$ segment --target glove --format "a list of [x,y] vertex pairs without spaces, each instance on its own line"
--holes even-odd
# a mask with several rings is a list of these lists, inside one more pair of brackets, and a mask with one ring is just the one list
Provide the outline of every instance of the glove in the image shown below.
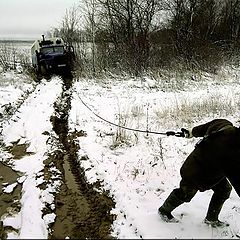
[[175,132],[173,131],[170,131],[166,132],[166,135],[169,136],[174,136],[175,134]]
[[181,128],[182,136],[186,138],[191,138],[192,136],[192,135],[191,131],[188,130],[184,128]]

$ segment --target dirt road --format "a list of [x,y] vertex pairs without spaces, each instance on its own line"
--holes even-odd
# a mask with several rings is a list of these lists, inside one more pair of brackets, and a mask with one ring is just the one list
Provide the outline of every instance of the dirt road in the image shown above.
[[[63,77],[62,92],[54,104],[54,112],[50,119],[53,130],[58,137],[53,139],[53,136],[47,132],[41,133],[48,136],[48,143],[55,145],[52,152],[48,153],[48,157],[44,161],[44,169],[42,173],[44,180],[38,187],[44,192],[54,180],[59,180],[61,183],[58,191],[54,193],[54,207],[50,204],[46,203],[43,211],[43,217],[47,214],[56,213],[55,221],[49,224],[48,235],[48,239],[79,238],[89,238],[87,239],[96,238],[101,239],[106,238],[110,238],[111,226],[114,216],[109,213],[114,205],[113,200],[109,197],[107,192],[95,191],[98,187],[98,182],[94,186],[87,183],[84,172],[77,162],[78,157],[77,153],[80,147],[74,140],[78,137],[86,137],[87,133],[83,131],[71,133],[68,130],[68,114],[71,108],[72,76]],[[0,162],[0,216],[9,215],[21,211],[22,184],[24,180],[19,181],[20,173],[13,170],[8,162],[4,163]],[[11,154],[12,158],[19,159],[32,153],[27,150],[28,146],[15,142],[12,146],[7,148],[2,143],[2,150]],[[6,239],[7,233],[12,232],[19,233],[22,229],[6,226],[0,221],[0,239]],[[7,191],[5,185],[9,187],[13,184],[13,190]],[[56,170],[54,171],[50,170],[53,165]]]

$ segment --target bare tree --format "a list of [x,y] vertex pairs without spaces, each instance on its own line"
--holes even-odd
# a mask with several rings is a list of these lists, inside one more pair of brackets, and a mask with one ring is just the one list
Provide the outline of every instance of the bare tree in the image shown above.
[[151,28],[154,15],[155,14],[160,1],[154,0],[98,0],[101,5],[102,6],[106,25],[105,28],[109,32],[109,37],[114,45],[115,52],[118,52],[120,58],[125,61],[125,66],[129,66],[133,69],[135,74],[141,73],[143,69],[147,67],[148,60],[149,54],[149,35]]
[[239,39],[240,17],[240,1],[238,0],[227,0],[223,2],[223,5],[221,13],[221,21],[219,22],[218,33],[220,35],[221,35],[226,39],[230,40],[235,41]]
[[215,38],[215,33],[219,22],[220,16],[220,5],[217,1],[213,0],[173,0],[172,5],[169,7],[172,11],[172,15],[171,26],[175,34],[175,42],[177,50],[189,64],[197,64],[197,59],[198,61],[200,55],[203,55],[203,47],[210,47],[211,43]]
[[66,10],[65,16],[64,17],[62,21],[62,24],[60,28],[60,34],[63,38],[65,42],[69,45],[73,45],[78,39],[78,35],[79,23],[81,18],[78,13],[78,9],[75,5],[71,8]]
[[4,70],[11,69],[16,69],[16,65],[18,60],[18,54],[16,46],[14,46],[14,44],[10,42],[4,42],[0,44],[0,66],[2,66]]
[[96,69],[96,45],[95,41],[97,28],[97,17],[98,13],[97,4],[97,0],[84,0],[85,6],[85,14],[86,26],[85,26],[90,36],[91,42],[91,47],[92,57],[91,55],[92,61],[92,72],[95,77]]

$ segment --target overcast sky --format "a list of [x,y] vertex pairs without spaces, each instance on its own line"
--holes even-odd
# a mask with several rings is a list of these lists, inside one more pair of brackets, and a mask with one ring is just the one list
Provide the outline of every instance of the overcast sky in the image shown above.
[[45,32],[53,27],[59,26],[62,19],[65,14],[65,11],[73,6],[78,4],[81,0],[0,0],[0,39],[14,39],[18,38],[31,39],[39,38]]

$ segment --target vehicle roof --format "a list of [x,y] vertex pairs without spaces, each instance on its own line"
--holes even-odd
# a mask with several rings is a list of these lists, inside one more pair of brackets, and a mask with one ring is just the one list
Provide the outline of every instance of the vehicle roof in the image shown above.
[[38,49],[45,46],[53,46],[64,45],[64,43],[63,39],[58,37],[53,37],[55,38],[48,38],[43,41],[42,38],[40,41],[39,39],[35,41],[33,42],[35,43],[33,43],[31,48]]

